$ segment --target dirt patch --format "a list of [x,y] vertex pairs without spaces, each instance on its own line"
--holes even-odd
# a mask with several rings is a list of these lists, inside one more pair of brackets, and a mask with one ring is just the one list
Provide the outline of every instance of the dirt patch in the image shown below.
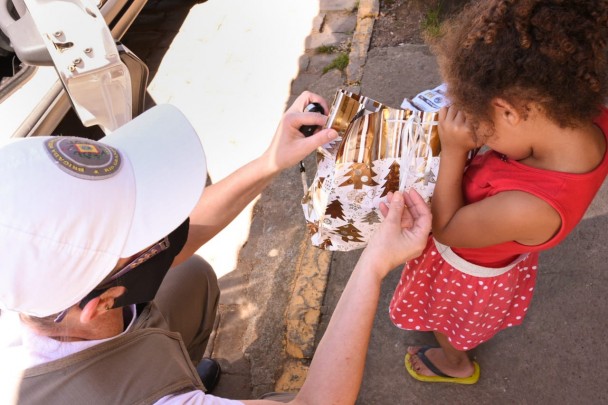
[[380,0],[380,13],[374,25],[370,48],[397,46],[401,44],[424,44],[424,35],[436,26],[436,17],[441,21],[461,8],[468,0]]

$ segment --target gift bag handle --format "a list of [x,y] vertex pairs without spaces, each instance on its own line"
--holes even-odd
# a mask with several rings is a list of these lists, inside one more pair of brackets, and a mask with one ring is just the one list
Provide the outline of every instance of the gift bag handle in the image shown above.
[[[394,120],[396,121],[405,122],[406,124],[402,132],[401,143],[401,152],[400,167],[403,169],[408,168],[407,173],[411,167],[417,165],[417,158],[424,157],[424,168],[421,172],[416,171],[418,179],[427,177],[430,173],[431,167],[431,161],[427,158],[432,156],[433,152],[429,139],[423,139],[424,142],[420,142],[421,137],[429,138],[426,134],[422,120],[419,114],[413,112],[407,120]],[[400,178],[399,190],[402,191],[405,189],[408,176],[404,175]],[[430,127],[438,124],[438,121],[429,121],[425,123]]]

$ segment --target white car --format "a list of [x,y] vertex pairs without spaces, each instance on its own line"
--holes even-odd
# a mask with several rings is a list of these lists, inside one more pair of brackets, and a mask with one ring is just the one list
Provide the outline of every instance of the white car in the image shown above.
[[98,125],[106,134],[143,111],[148,75],[147,66],[123,45],[119,41],[148,0],[0,0],[0,142],[13,137],[24,137],[52,133],[70,108],[74,108],[84,126]]

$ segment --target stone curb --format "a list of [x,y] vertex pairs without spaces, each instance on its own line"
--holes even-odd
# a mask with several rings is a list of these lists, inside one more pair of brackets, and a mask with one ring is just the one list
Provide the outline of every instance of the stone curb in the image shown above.
[[349,63],[346,69],[346,74],[347,78],[346,83],[350,90],[359,94],[363,73],[363,69],[367,56],[373,30],[374,23],[379,14],[379,0],[362,0],[359,5],[357,16],[357,26],[352,40],[351,49],[349,56]]
[[[282,372],[275,385],[275,390],[281,392],[294,392],[300,389],[307,375],[308,367],[314,353],[317,333],[320,322],[332,255],[330,251],[321,250],[312,246],[307,235],[300,245],[300,254],[292,294],[285,313],[286,330],[285,335],[285,359]],[[379,13],[379,0],[360,0],[358,5],[356,27],[352,39],[348,65],[345,71],[346,75],[346,85],[350,91],[359,92],[363,72],[375,20]]]

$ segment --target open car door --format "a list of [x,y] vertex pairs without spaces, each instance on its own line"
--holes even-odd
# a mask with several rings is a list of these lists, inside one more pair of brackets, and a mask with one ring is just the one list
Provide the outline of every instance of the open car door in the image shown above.
[[0,0],[0,58],[4,58],[2,72],[13,73],[7,80],[6,74],[0,83],[0,122],[3,122],[0,138],[19,137],[51,133],[72,105],[84,126],[98,125],[105,133],[109,133],[143,111],[149,70],[142,61],[118,41],[145,3],[131,0],[109,0],[96,3],[92,0]]

